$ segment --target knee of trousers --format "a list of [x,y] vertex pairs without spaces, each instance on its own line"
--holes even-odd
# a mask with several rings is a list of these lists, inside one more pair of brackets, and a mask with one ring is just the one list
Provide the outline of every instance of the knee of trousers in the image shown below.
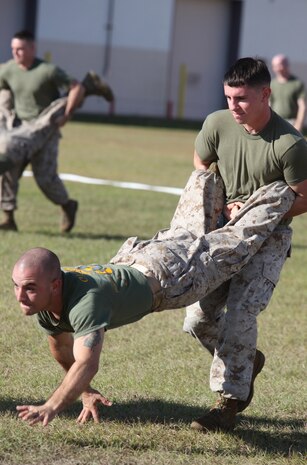
[[48,175],[43,175],[39,174],[41,175],[34,175],[35,180],[39,187],[44,190],[50,190],[54,189],[54,185],[55,185],[53,177],[48,177]]
[[207,325],[207,323],[203,314],[199,306],[199,304],[195,304],[195,307],[192,306],[192,308],[188,307],[187,310],[183,325],[183,331],[190,334],[194,337],[198,337],[204,334],[204,329]]
[[197,326],[197,322],[196,318],[186,317],[185,317],[183,325],[183,331],[195,337],[195,329]]
[[224,315],[223,310],[216,314],[216,312],[209,312],[205,313],[201,307],[201,302],[196,302],[186,308],[186,314],[183,325],[183,331],[190,334],[203,342],[210,339],[210,340],[214,337],[216,337],[218,331]]
[[4,174],[7,171],[14,167],[14,163],[13,160],[5,155],[2,155],[0,152],[0,175]]
[[51,172],[42,173],[42,172],[38,173],[37,174],[33,168],[33,170],[34,178],[36,182],[41,189],[45,191],[55,192],[59,192],[65,189],[63,181],[62,181],[57,173]]

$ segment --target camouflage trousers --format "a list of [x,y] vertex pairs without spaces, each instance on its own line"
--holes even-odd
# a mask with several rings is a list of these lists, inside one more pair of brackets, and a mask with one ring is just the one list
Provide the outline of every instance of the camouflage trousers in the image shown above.
[[[37,119],[27,122],[23,122],[20,126],[9,129],[0,129],[0,174],[2,174],[0,181],[0,208],[7,211],[16,209],[19,180],[26,166],[31,163],[34,178],[40,188],[49,200],[58,205],[63,205],[67,203],[69,199],[66,189],[57,172],[58,167],[57,163],[60,134],[59,130],[53,122],[53,119],[63,113],[67,100],[66,96],[55,101],[40,114]],[[2,109],[2,120],[8,117],[6,112]],[[7,159],[11,163],[8,171],[7,169]],[[1,156],[4,157],[4,161],[1,165]],[[6,126],[9,126],[8,121]]]
[[[194,303],[209,294],[242,269],[257,252],[279,223],[294,201],[294,193],[284,182],[276,182],[260,189],[248,200],[235,218],[222,228],[206,234],[204,232],[210,220],[216,221],[223,205],[223,186],[216,174],[196,169],[192,174],[182,195],[169,229],[158,232],[151,240],[139,241],[137,237],[129,238],[110,262],[116,264],[123,264],[133,266],[139,269],[147,276],[154,279],[159,285],[154,294],[153,311],[179,308]],[[217,207],[211,207],[215,200],[217,201]],[[212,200],[207,203],[207,198]]]
[[0,131],[4,129],[11,129],[13,126],[13,121],[15,117],[15,115],[13,109],[13,100],[12,95],[10,91],[5,89],[1,89],[0,92]]
[[[221,393],[226,397],[245,400],[249,393],[257,341],[257,316],[268,304],[278,280],[283,265],[287,257],[291,244],[292,231],[290,227],[285,225],[277,225],[273,232],[264,242],[259,250],[248,262],[241,271],[198,302],[189,306],[186,311],[186,317],[184,323],[183,330],[198,339],[201,344],[213,355],[213,360],[210,373],[210,386],[212,391]],[[216,226],[214,221],[208,228],[211,229]]]

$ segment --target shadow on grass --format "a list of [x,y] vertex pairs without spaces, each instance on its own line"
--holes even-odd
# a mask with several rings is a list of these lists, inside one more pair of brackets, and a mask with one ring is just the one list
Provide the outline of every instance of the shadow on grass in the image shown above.
[[[133,234],[128,235],[115,235],[102,233],[100,234],[88,232],[72,232],[68,234],[63,234],[59,232],[55,232],[40,230],[35,231],[35,233],[40,235],[54,238],[55,237],[62,237],[70,239],[83,239],[88,240],[86,239],[95,240],[119,240],[123,242],[127,240],[128,237],[133,236]],[[135,236],[137,236],[139,240],[147,240],[149,237],[142,237],[136,233]]]
[[251,446],[268,453],[280,454],[289,458],[295,452],[305,456],[307,449],[306,435],[303,430],[304,426],[304,419],[292,419],[282,420],[265,417],[250,417],[242,416],[238,422],[237,426],[232,435],[240,439]]
[[[67,234],[64,234],[60,232],[56,231],[53,232],[49,230],[44,230],[42,229],[31,232],[40,235],[54,238],[55,237],[63,237],[72,239],[76,239],[107,240],[119,240],[123,242],[127,240],[128,237],[137,236],[139,240],[147,240],[151,237],[147,236],[140,236],[138,232],[132,233],[127,235],[115,234],[108,234],[103,232],[99,233],[93,233],[89,231],[85,232],[77,232],[73,231]],[[303,244],[291,244],[293,249],[303,250],[307,249],[307,245]],[[30,231],[24,231],[25,233]]]
[[[277,453],[288,457],[293,452],[305,454],[307,449],[306,440],[306,436],[303,431],[304,427],[304,419],[293,419],[281,420],[276,418],[260,417],[255,417],[243,415],[239,415],[236,429],[231,433],[226,434],[230,437],[238,438],[251,446],[268,453]],[[178,424],[176,429],[180,429],[180,425],[184,425],[188,426],[193,420],[206,412],[198,407],[154,399],[146,400],[140,399],[138,400],[114,404],[111,408],[101,408],[102,416],[104,422],[120,422],[124,423],[128,426],[138,424],[161,424],[165,426],[169,425],[173,430],[176,423]],[[31,404],[42,404],[44,400],[34,402],[28,399],[0,399],[0,411],[16,415],[16,405]],[[62,417],[76,420],[77,417],[81,410],[81,402],[78,402],[61,414]],[[80,445],[81,438],[75,438],[76,444]],[[86,437],[86,445],[90,447],[89,439]],[[97,445],[97,437],[94,444]]]
[[307,246],[304,244],[292,244],[291,247],[293,249],[303,250],[307,249]]

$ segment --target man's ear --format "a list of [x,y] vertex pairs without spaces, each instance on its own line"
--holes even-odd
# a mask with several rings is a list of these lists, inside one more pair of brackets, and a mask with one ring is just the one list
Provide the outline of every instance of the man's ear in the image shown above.
[[52,282],[52,289],[56,294],[61,293],[62,289],[62,279],[58,278],[59,279],[54,279]]
[[269,87],[263,87],[263,99],[268,100],[270,99],[271,93],[271,88]]

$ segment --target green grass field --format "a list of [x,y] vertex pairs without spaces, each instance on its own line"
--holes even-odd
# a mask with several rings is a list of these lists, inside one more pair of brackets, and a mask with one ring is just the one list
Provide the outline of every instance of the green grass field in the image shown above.
[[[259,346],[266,354],[267,362],[256,383],[256,394],[250,408],[240,415],[236,430],[230,435],[219,433],[205,435],[190,430],[189,424],[215,401],[208,385],[210,358],[193,339],[182,332],[184,309],[149,316],[135,324],[107,332],[99,373],[92,384],[114,403],[113,407],[101,409],[102,421],[98,426],[90,423],[79,427],[75,422],[81,407],[80,401],[58,417],[46,429],[40,426],[30,427],[17,418],[15,406],[22,403],[42,403],[61,381],[63,373],[49,354],[46,339],[32,318],[23,317],[14,299],[11,279],[12,265],[26,248],[37,246],[49,247],[59,255],[64,266],[107,261],[116,251],[127,236],[151,237],[160,227],[167,227],[179,197],[173,195],[66,182],[72,197],[80,201],[77,225],[70,235],[64,237],[59,234],[59,210],[44,198],[31,178],[22,179],[17,216],[20,233],[1,233],[0,260],[1,297],[0,304],[1,339],[0,382],[0,463],[7,465],[99,465],[203,465],[253,465],[304,464],[306,456],[306,311],[307,215],[294,220],[293,256],[285,265],[280,282],[269,307],[259,318]],[[132,181],[165,186],[183,187],[192,169],[194,131],[91,124],[72,122],[64,128],[59,171],[120,181]]]

